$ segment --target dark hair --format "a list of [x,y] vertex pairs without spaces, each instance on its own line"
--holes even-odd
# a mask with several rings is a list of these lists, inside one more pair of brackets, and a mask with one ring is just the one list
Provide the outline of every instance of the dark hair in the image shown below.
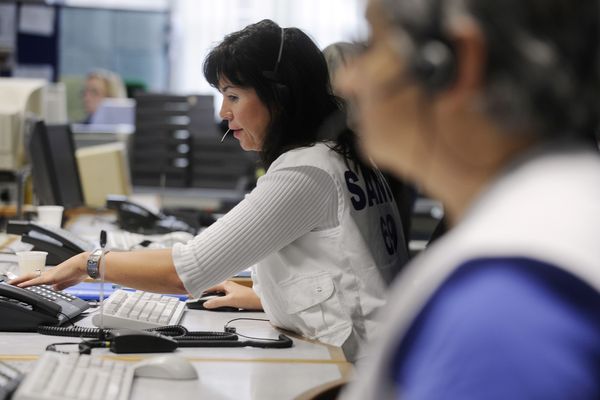
[[224,77],[237,86],[254,89],[261,100],[269,110],[271,119],[260,154],[263,162],[267,168],[279,155],[290,149],[311,145],[318,141],[317,132],[327,116],[339,108],[338,100],[332,94],[326,63],[321,51],[307,35],[297,28],[284,28],[285,35],[281,58],[277,69],[276,80],[264,72],[274,71],[281,42],[281,28],[271,20],[262,20],[237,32],[227,35],[221,43],[211,50],[204,62],[204,76],[211,85],[218,88],[219,80]]
[[457,14],[471,15],[479,24],[485,37],[487,51],[484,106],[489,115],[506,128],[513,131],[530,130],[547,137],[592,137],[599,127],[600,81],[600,59],[598,43],[600,36],[600,3],[596,0],[580,0],[574,3],[570,0],[437,0],[409,1],[383,0],[384,11],[390,18],[392,24],[399,25],[415,40],[417,47],[433,32],[446,34],[445,27],[448,19]]

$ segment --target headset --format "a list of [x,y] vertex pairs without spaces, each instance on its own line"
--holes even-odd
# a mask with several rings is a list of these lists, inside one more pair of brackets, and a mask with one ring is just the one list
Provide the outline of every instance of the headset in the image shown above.
[[428,93],[432,95],[449,86],[454,80],[456,76],[456,68],[455,49],[448,39],[444,37],[441,26],[442,22],[442,4],[443,0],[433,0],[432,5],[431,20],[421,32],[409,32],[410,38],[414,46],[413,54],[410,55],[409,68],[410,74],[416,78],[425,88]]
[[266,70],[262,72],[263,76],[272,81],[277,82],[281,82],[281,78],[279,75],[278,71],[281,60],[285,39],[285,28],[281,27],[281,33],[280,44],[276,61],[273,70],[269,71]]
[[276,98],[279,102],[283,104],[289,100],[289,88],[282,82],[282,78],[279,72],[279,68],[281,61],[285,40],[285,28],[281,27],[280,30],[280,43],[277,58],[273,70],[266,70],[262,71],[262,75],[270,81],[272,82],[274,91]]
[[431,94],[438,92],[447,87],[454,81],[456,74],[456,66],[454,54],[450,47],[442,41],[433,39],[419,46],[410,64],[411,71],[414,75],[425,87],[427,92]]

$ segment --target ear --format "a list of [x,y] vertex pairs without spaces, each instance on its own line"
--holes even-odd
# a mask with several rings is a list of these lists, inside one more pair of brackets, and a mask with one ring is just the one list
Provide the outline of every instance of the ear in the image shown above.
[[485,69],[487,58],[486,42],[483,33],[476,22],[472,19],[467,17],[456,18],[450,26],[448,35],[454,46],[455,51],[456,73],[454,83],[446,90],[440,94],[438,99],[452,110],[462,106],[476,96],[483,86],[485,78]]

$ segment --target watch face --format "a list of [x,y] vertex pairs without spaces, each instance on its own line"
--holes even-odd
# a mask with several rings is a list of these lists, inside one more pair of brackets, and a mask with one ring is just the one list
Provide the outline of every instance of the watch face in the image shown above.
[[102,255],[102,251],[103,250],[99,249],[92,252],[87,261],[87,272],[90,277],[94,279],[98,277],[99,273],[99,261]]

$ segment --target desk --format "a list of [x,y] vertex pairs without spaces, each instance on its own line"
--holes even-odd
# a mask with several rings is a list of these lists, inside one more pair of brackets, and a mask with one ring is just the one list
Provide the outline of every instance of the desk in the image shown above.
[[[175,351],[191,361],[198,372],[199,381],[170,381],[135,378],[130,399],[150,400],[170,398],[179,400],[204,398],[214,400],[233,399],[237,400],[250,399],[261,400],[278,399],[292,399],[309,389],[342,378],[347,378],[352,368],[339,348],[293,337],[294,347],[287,349],[230,348],[183,348]],[[26,372],[49,343],[79,341],[75,338],[48,336],[31,333],[0,332],[0,360],[8,362]],[[191,330],[209,330],[222,331],[226,322],[236,317],[265,318],[264,312],[223,313],[197,310],[187,310],[181,323]],[[255,321],[235,321],[231,325],[237,327],[238,332],[252,336],[276,338],[279,332],[267,322]],[[93,349],[94,354],[106,354],[110,357],[134,361],[156,354],[126,355],[115,355],[106,349]],[[91,315],[77,322],[77,326],[91,326]]]
[[[170,398],[178,400],[205,398],[213,400],[233,399],[237,400],[250,399],[260,400],[281,399],[292,399],[312,388],[349,377],[352,367],[345,359],[341,349],[291,335],[295,345],[288,349],[228,348],[182,348],[175,352],[191,360],[199,375],[199,381],[170,381],[135,378],[130,399],[150,400]],[[78,342],[77,338],[47,336],[31,333],[0,332],[0,360],[8,362],[27,372],[49,343]],[[187,310],[181,323],[190,330],[203,330],[222,331],[227,321],[237,317],[266,318],[265,313],[249,312],[224,313],[198,310]],[[276,338],[279,332],[267,322],[257,321],[236,321],[231,324],[239,333],[256,337]],[[94,354],[103,354],[125,360],[136,361],[154,354],[126,355],[114,355],[106,349],[93,349]],[[77,326],[92,327],[90,315],[77,322]],[[17,269],[14,264],[0,262],[0,271]],[[77,229],[73,230],[83,235],[84,228],[97,230],[98,226],[88,221],[80,233]],[[106,222],[99,218],[98,225]]]

